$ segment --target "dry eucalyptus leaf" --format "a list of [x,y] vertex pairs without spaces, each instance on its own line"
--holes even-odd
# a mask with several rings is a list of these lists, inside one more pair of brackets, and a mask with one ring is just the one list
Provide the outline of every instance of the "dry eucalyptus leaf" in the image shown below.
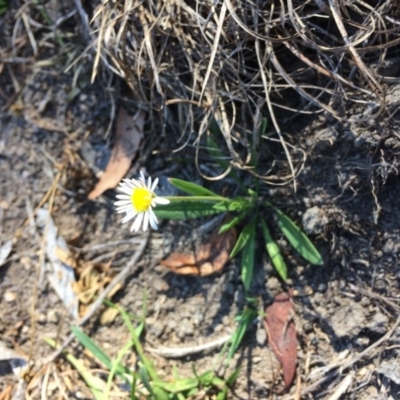
[[117,119],[116,136],[114,146],[112,150],[109,162],[105,170],[96,186],[88,196],[89,200],[94,200],[104,192],[109,189],[115,188],[126,174],[130,167],[132,161],[139,149],[143,136],[143,132],[145,117],[145,111],[138,111],[134,117],[132,118],[125,109],[121,107],[118,114]]
[[297,359],[297,336],[294,322],[292,318],[293,306],[289,293],[281,293],[275,297],[273,304],[266,308],[266,316],[264,320],[264,325],[268,335],[268,341],[274,354],[282,367],[285,389],[289,388],[292,383],[295,376]]
[[221,234],[216,231],[212,234],[208,243],[202,245],[199,249],[196,254],[191,254],[173,253],[168,257],[159,263],[175,273],[183,275],[188,275],[207,276],[221,271],[229,259],[229,255],[236,242],[237,236],[236,230],[233,228],[226,232]]

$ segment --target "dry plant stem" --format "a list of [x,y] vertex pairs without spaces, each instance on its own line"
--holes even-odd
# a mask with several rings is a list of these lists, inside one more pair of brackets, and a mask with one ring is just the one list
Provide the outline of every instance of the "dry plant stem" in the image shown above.
[[330,396],[328,400],[340,400],[345,393],[353,382],[354,378],[354,376],[352,372],[350,372],[337,387],[335,392]]
[[329,0],[330,8],[335,21],[339,31],[349,51],[352,56],[354,61],[362,73],[366,78],[373,90],[380,92],[381,89],[379,84],[371,73],[365,65],[360,56],[356,50],[354,46],[350,41],[347,33],[341,18],[339,14],[339,8],[336,0]]
[[400,324],[400,315],[397,320],[389,331],[380,339],[353,358],[343,363],[339,369],[339,370],[333,372],[320,379],[309,386],[303,390],[301,394],[304,396],[307,394],[312,392],[322,384],[340,374],[370,353],[370,352],[378,347],[392,336],[393,333],[397,328]]
[[[96,300],[91,306],[85,315],[80,320],[77,324],[78,327],[81,327],[87,323],[89,319],[93,316],[103,303],[103,301],[112,290],[120,283],[126,280],[131,273],[132,268],[134,267],[140,258],[144,251],[148,243],[149,239],[149,234],[143,238],[141,244],[135,252],[131,259],[127,264],[114,278],[110,283],[99,295]],[[50,356],[45,360],[45,363],[53,362],[75,338],[75,335],[71,333],[65,340],[61,346]]]
[[[296,176],[291,157],[285,141],[283,137],[278,123],[275,117],[275,114],[271,102],[269,94],[269,89],[266,78],[260,52],[258,38],[256,41],[256,47],[257,59],[260,67],[261,75],[264,87],[265,95],[266,100],[272,121],[281,143],[288,161],[290,168],[292,174],[293,180],[294,191],[296,192],[296,183],[295,176]],[[268,43],[267,48],[269,52],[272,50],[272,46]]]
[[201,345],[195,346],[176,348],[169,348],[165,347],[155,348],[146,348],[150,352],[159,355],[165,358],[179,358],[188,356],[200,353],[204,351],[211,350],[217,348],[221,346],[231,339],[232,335],[228,335],[213,341]]
[[199,100],[198,104],[199,104],[200,107],[203,99],[203,97],[204,93],[212,70],[215,58],[218,47],[219,41],[223,27],[223,24],[227,9],[225,1],[222,5],[221,11],[219,16],[217,29],[214,41],[208,66],[204,79],[203,86]]

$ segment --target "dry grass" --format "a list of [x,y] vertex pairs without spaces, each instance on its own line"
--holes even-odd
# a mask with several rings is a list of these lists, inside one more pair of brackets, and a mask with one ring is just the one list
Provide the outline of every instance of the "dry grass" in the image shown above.
[[[127,0],[116,2],[106,1],[96,7],[90,27],[96,50],[92,79],[106,70],[123,78],[130,87],[139,107],[152,113],[151,121],[159,121],[163,127],[171,109],[177,117],[180,136],[177,147],[181,148],[188,144],[200,146],[200,138],[206,131],[210,117],[218,121],[234,166],[249,170],[249,143],[256,139],[262,116],[268,116],[273,125],[269,138],[278,138],[286,155],[291,172],[272,177],[268,173],[257,176],[272,183],[289,182],[302,164],[292,165],[293,149],[285,142],[284,127],[295,115],[327,112],[334,118],[343,122],[362,123],[385,112],[384,99],[386,77],[379,75],[379,70],[372,67],[398,56],[400,24],[396,20],[400,12],[399,6],[390,1],[361,1],[345,2],[338,0],[280,1],[262,0],[239,2],[228,0],[151,0],[143,2]],[[355,117],[345,114],[348,103],[373,104],[373,115]]]

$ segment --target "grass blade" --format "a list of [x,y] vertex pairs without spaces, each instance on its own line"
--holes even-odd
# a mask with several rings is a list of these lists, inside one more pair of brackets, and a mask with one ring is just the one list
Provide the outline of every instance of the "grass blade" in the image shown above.
[[[78,372],[81,376],[92,392],[95,399],[98,400],[107,400],[105,391],[106,383],[98,377],[93,375],[87,368],[82,361],[74,357],[73,355],[66,351],[64,351],[63,354],[67,360]],[[53,339],[47,338],[43,338],[51,347],[56,348],[58,347],[56,343]]]
[[237,319],[239,323],[238,327],[232,335],[231,343],[227,359],[228,363],[229,363],[238,348],[241,343],[245,333],[252,322],[257,315],[256,311],[251,308],[246,308],[242,313]]
[[109,369],[111,369],[112,364],[110,359],[96,343],[79,328],[75,326],[72,326],[71,329],[72,332],[81,344],[94,355],[95,358],[103,364]]
[[281,230],[287,239],[290,243],[303,258],[309,262],[314,265],[323,265],[323,260],[321,255],[307,236],[307,235],[303,233],[295,223],[281,211],[275,208],[278,218],[278,225]]
[[188,194],[195,196],[208,196],[219,197],[218,195],[211,191],[197,184],[178,179],[174,178],[170,178],[169,181],[172,185]]
[[277,244],[273,239],[267,226],[264,220],[262,220],[262,227],[265,243],[266,241],[266,248],[273,265],[278,273],[285,282],[287,279],[287,267],[283,257]]
[[248,239],[243,249],[241,267],[241,273],[242,279],[246,292],[249,290],[251,283],[253,275],[255,250],[255,240],[256,222],[255,218],[250,224],[248,235]]

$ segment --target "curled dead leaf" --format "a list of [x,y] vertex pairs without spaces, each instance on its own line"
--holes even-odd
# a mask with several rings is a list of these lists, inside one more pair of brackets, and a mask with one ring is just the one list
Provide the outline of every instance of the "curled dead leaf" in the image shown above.
[[99,181],[93,190],[89,193],[88,198],[93,201],[104,192],[109,189],[115,188],[129,170],[132,161],[139,149],[142,138],[145,118],[145,112],[141,110],[132,118],[125,109],[121,107],[119,111],[117,119],[116,136],[114,146],[112,150],[109,162]]
[[236,229],[233,228],[219,235],[218,230],[212,234],[208,243],[201,245],[196,254],[173,253],[168,257],[159,263],[175,273],[182,275],[186,275],[207,276],[221,271],[229,259],[229,255],[236,242],[237,236]]
[[290,387],[295,376],[297,359],[297,337],[295,325],[293,319],[293,305],[289,293],[281,293],[275,297],[273,304],[266,308],[266,315],[264,321],[264,325],[268,335],[268,340],[272,350],[277,359],[280,363],[282,367],[285,389]]

